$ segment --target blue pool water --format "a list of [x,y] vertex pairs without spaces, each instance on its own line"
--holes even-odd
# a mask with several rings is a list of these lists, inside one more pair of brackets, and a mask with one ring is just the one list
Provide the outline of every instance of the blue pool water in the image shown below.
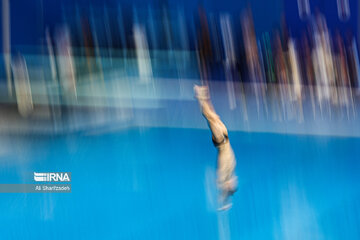
[[72,193],[3,193],[0,197],[0,239],[272,239],[276,240],[319,239],[360,239],[360,173],[360,139],[234,132],[230,132],[230,141],[238,158],[236,172],[239,178],[239,188],[233,199],[233,207],[229,212],[216,212],[216,192],[215,183],[216,149],[212,146],[210,132],[206,130],[159,128],[134,128],[108,133],[79,133],[71,135],[50,136],[44,135],[2,135],[0,143],[0,183],[13,183],[26,182],[33,171],[72,171]]

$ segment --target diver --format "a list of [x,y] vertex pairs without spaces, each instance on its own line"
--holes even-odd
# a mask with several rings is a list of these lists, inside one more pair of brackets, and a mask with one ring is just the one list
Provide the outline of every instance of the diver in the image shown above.
[[221,210],[220,211],[229,209],[232,205],[231,200],[231,196],[236,192],[237,188],[237,178],[234,171],[235,170],[236,162],[234,153],[229,141],[227,128],[216,113],[210,100],[209,89],[207,86],[199,86],[195,85],[194,88],[195,96],[198,100],[203,115],[206,119],[212,133],[212,140],[214,144],[218,151],[217,164],[217,186],[220,191],[219,200],[220,208],[217,210]]

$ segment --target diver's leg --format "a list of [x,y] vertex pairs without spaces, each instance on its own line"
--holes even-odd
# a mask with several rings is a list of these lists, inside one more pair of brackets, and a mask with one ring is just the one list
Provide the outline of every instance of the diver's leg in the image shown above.
[[203,87],[195,86],[194,89],[200,105],[203,116],[206,118],[215,141],[219,142],[223,141],[224,137],[224,135],[228,135],[227,130],[225,126],[218,115],[216,113],[210,101],[208,90],[208,87]]

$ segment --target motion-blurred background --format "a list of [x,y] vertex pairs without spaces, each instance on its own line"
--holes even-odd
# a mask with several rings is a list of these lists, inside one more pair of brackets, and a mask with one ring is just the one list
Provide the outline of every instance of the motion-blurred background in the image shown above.
[[[359,51],[360,5],[357,0],[225,0],[190,1],[158,0],[150,1],[132,0],[1,0],[0,77],[0,184],[32,183],[31,174],[35,172],[72,172],[72,193],[0,193],[0,239],[263,239],[287,240],[322,239],[359,239],[360,207],[359,174],[360,98],[360,66]],[[194,97],[193,85],[208,85],[215,109],[229,130],[229,135],[238,163],[239,188],[235,195],[233,208],[227,212],[217,212],[216,167],[216,151],[211,144],[211,134]]]
[[182,2],[160,1],[143,2],[139,1],[13,1],[3,0],[1,9],[2,23],[0,77],[2,114],[3,119],[0,129],[49,131],[60,132],[117,124],[121,126],[153,126],[204,127],[198,114],[193,114],[197,106],[193,102],[192,85],[209,84],[219,113],[227,120],[230,129],[248,131],[259,131],[341,135],[359,135],[360,130],[357,123],[360,74],[357,36],[359,31],[358,2],[354,0],[312,1],[305,0],[283,1],[278,0]]

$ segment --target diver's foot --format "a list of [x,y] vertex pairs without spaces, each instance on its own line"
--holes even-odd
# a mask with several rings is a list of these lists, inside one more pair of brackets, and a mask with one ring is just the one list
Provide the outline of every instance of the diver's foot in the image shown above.
[[206,100],[210,99],[209,90],[208,86],[201,86],[195,85],[194,87],[195,97],[200,100]]

